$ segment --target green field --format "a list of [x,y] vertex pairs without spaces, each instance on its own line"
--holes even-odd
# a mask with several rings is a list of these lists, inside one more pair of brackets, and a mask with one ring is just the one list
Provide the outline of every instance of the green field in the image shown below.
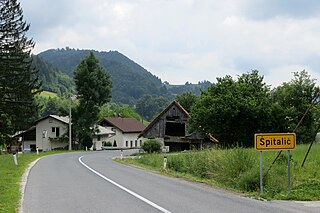
[[57,97],[59,96],[55,93],[47,91],[42,91],[39,95],[43,97],[48,97],[46,98],[53,97]]
[[308,200],[320,200],[320,144],[314,144],[305,163],[304,167],[300,167],[308,149],[309,145],[299,145],[295,150],[291,151],[292,156],[291,161],[291,192],[288,194],[288,179],[287,175],[288,171],[287,151],[284,151],[272,167],[270,166],[278,153],[277,151],[267,151],[263,152],[264,193],[260,195],[260,174],[259,170],[260,152],[253,149],[236,148],[232,149],[214,149],[202,151],[195,151],[180,153],[167,154],[167,171],[163,171],[163,154],[155,154],[145,155],[139,159],[125,159],[124,163],[133,164],[155,170],[164,174],[172,176],[181,177],[206,183],[210,185],[218,186],[247,194],[248,196],[261,197],[268,199]]
[[21,196],[20,191],[20,184],[22,180],[22,176],[24,172],[30,163],[38,158],[48,155],[52,154],[63,153],[61,152],[45,152],[38,155],[35,153],[21,154],[17,155],[18,165],[15,165],[13,159],[13,155],[9,154],[4,155],[0,155],[0,213],[10,213],[17,212],[19,204],[20,196]]

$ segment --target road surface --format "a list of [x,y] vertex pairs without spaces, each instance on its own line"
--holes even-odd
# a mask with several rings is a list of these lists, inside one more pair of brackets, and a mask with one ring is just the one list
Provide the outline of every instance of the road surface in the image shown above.
[[[244,212],[248,213],[267,212],[320,212],[320,205],[308,206],[309,203],[299,203],[291,201],[261,201],[244,197],[240,195],[213,188],[202,184],[190,182],[157,174],[136,168],[126,166],[113,161],[112,157],[121,155],[119,150],[113,151],[103,151],[76,153],[70,153],[53,155],[42,158],[33,166],[29,174],[22,202],[22,207],[21,211],[25,213],[73,213],[92,213],[113,212],[117,213],[130,212],[148,213],[157,212],[167,212],[182,213],[193,212],[197,213],[204,212]],[[129,154],[130,150],[126,150],[123,154]]]

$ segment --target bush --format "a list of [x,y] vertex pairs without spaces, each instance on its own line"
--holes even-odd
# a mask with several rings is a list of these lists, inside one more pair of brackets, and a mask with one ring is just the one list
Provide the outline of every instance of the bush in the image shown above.
[[109,141],[107,142],[103,142],[104,146],[111,147],[112,145],[113,144]]
[[149,153],[158,152],[161,150],[161,144],[156,140],[148,140],[144,142],[141,147],[144,151]]

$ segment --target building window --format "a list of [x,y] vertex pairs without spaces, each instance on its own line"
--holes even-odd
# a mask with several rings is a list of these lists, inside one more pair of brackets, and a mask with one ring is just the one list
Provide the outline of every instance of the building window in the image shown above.
[[97,136],[97,141],[100,141],[101,137],[100,139],[100,135]]
[[60,135],[60,128],[58,127],[52,127],[52,132],[55,133],[55,137],[59,137]]
[[142,140],[140,140],[140,147],[142,144]]
[[128,141],[126,141],[126,147],[128,147]]
[[138,143],[137,145],[137,140],[135,140],[135,147],[137,147]]
[[130,147],[133,147],[133,141],[130,141]]

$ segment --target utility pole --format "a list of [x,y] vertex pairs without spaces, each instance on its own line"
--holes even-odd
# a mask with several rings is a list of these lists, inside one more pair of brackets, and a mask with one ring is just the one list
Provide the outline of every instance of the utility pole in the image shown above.
[[72,134],[71,130],[72,132],[71,122],[72,118],[70,117],[72,116],[71,109],[71,103],[72,99],[70,98],[69,113],[69,151],[73,150],[72,149]]

